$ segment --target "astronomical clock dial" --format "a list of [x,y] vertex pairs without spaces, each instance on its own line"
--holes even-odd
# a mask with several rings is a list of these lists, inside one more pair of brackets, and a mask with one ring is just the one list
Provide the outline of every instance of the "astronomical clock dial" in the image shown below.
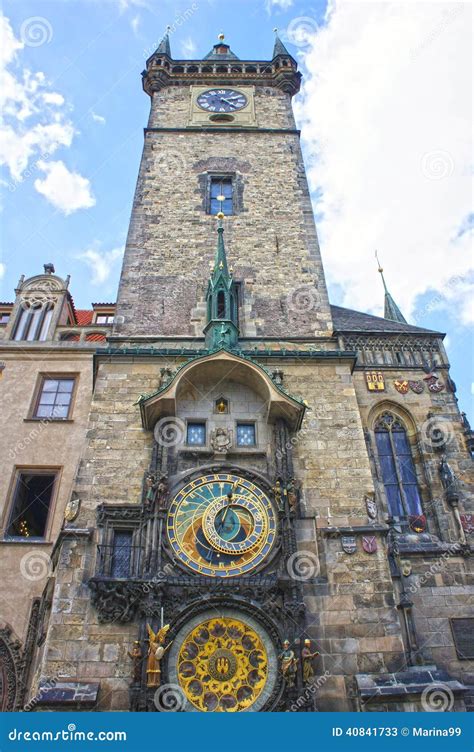
[[272,549],[276,535],[276,515],[270,500],[259,488],[246,479],[226,473],[205,475],[189,483],[179,492],[170,505],[167,522],[169,542],[177,558],[193,571],[206,576],[229,577],[246,574],[262,563]]
[[247,96],[241,92],[231,89],[211,89],[200,94],[197,99],[197,103],[201,109],[214,113],[230,113],[241,109],[247,105]]

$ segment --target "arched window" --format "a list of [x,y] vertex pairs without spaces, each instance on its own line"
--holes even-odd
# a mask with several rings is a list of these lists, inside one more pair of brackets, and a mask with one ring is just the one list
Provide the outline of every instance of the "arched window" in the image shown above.
[[221,319],[225,318],[226,314],[226,307],[225,294],[223,291],[219,291],[217,297],[217,318]]
[[46,341],[53,313],[53,305],[50,303],[43,304],[39,303],[30,305],[26,302],[24,302],[18,315],[13,337],[17,341],[23,340],[32,341]]
[[389,413],[385,413],[377,419],[375,426],[375,436],[377,450],[390,516],[402,517],[422,514],[421,499],[416,476],[415,467],[406,430],[399,418]]

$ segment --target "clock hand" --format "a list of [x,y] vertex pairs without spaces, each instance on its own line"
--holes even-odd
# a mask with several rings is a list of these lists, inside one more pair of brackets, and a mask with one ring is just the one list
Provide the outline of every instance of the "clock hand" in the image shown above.
[[227,103],[228,105],[235,108],[238,105],[236,105],[232,102],[227,99],[221,98],[221,100],[219,101]]

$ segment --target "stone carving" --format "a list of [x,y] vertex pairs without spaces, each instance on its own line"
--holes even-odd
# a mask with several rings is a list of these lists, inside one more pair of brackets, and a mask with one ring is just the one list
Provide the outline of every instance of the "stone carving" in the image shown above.
[[128,656],[132,659],[133,665],[133,683],[141,683],[141,678],[142,660],[143,656],[139,640],[133,642],[134,643],[131,651],[128,651]]
[[353,535],[346,535],[341,537],[341,543],[343,551],[348,554],[351,555],[355,553],[357,548],[356,541],[356,537]]
[[70,522],[74,521],[77,517],[79,513],[81,501],[79,498],[71,498],[67,503],[65,509],[64,515],[64,519],[66,522]]
[[377,550],[377,541],[375,536],[362,536],[362,547],[365,552],[369,554],[374,554]]
[[298,501],[299,495],[299,488],[297,482],[295,478],[290,478],[287,485],[287,495],[290,512],[290,514],[296,514],[297,510]]
[[374,494],[365,494],[365,500],[367,512],[368,517],[372,520],[375,520],[377,517],[377,505],[375,499]]
[[211,446],[216,453],[222,454],[226,454],[232,446],[232,430],[224,428],[217,428],[212,431],[210,440]]
[[290,642],[286,639],[283,643],[283,649],[279,656],[281,673],[286,683],[287,687],[293,687],[295,684],[298,660],[295,656],[294,652],[290,647]]
[[161,661],[165,652],[171,645],[172,641],[164,648],[167,634],[170,628],[169,624],[161,627],[156,634],[147,623],[147,629],[149,636],[149,643],[147,663],[147,687],[158,687],[161,682]]
[[441,481],[447,497],[449,499],[457,495],[458,487],[458,481],[456,475],[447,461],[446,456],[443,456],[439,464],[439,473]]
[[303,680],[305,684],[310,683],[314,676],[313,658],[319,656],[319,652],[317,650],[313,652],[311,650],[311,639],[305,639],[303,648],[301,653],[302,657],[303,673]]

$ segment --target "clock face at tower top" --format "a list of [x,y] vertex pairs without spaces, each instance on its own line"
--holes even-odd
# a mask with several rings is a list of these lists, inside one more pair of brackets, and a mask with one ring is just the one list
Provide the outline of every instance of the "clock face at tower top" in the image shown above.
[[201,93],[197,98],[197,103],[201,109],[214,113],[230,113],[241,109],[246,106],[248,100],[245,94],[236,90],[235,89],[211,89]]
[[243,575],[254,569],[266,559],[275,542],[277,522],[273,505],[263,491],[245,478],[225,473],[204,475],[187,484],[171,502],[168,514],[167,527],[169,542],[176,557],[191,570],[205,576],[229,577]]

